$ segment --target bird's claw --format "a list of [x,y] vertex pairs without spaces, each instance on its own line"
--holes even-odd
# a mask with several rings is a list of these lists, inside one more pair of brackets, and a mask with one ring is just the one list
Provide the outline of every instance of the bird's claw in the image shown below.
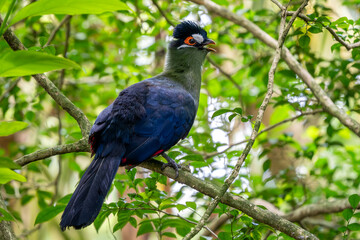
[[161,168],[162,171],[164,171],[166,167],[172,167],[174,169],[175,173],[175,179],[178,178],[179,174],[179,167],[181,170],[181,165],[178,164],[171,158],[166,154],[164,153],[160,154],[166,159],[168,163],[164,163]]

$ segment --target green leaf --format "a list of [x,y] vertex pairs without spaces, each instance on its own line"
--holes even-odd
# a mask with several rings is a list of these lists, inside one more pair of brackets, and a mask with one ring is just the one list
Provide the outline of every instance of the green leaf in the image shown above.
[[137,222],[135,218],[134,217],[130,217],[129,219],[129,223],[135,228],[137,227]]
[[122,209],[118,211],[117,215],[118,219],[118,223],[114,226],[113,231],[114,232],[115,232],[121,229],[128,223],[130,218],[132,214],[132,210]]
[[355,209],[358,207],[360,200],[360,196],[358,194],[354,194],[350,196],[349,196],[348,200],[353,209]]
[[90,14],[100,14],[106,12],[112,12],[120,10],[131,10],[126,4],[118,0],[108,0],[104,1],[92,0],[64,0],[60,1],[48,0],[40,0],[25,7],[18,12],[11,21],[9,25],[12,25],[17,22],[21,20],[30,16],[37,16],[49,14],[65,14],[69,15]]
[[233,238],[231,234],[232,233],[226,232],[220,232],[218,235],[219,239],[222,240],[232,240]]
[[348,229],[350,229],[352,231],[360,231],[360,224],[358,223],[352,223],[348,225]]
[[236,108],[232,111],[240,115],[242,115],[243,111],[242,108]]
[[37,74],[55,70],[63,69],[80,68],[78,64],[68,59],[63,58],[54,56],[49,54],[40,52],[29,51],[23,50],[25,51],[10,51],[0,56],[0,77],[23,76]]
[[165,236],[172,238],[175,238],[176,240],[177,237],[174,233],[170,232],[163,232],[162,235]]
[[20,174],[17,173],[8,168],[2,168],[1,166],[0,171],[0,184],[5,184],[10,181],[12,180],[16,180],[21,182],[25,182],[27,181],[25,177]]
[[186,206],[187,206],[195,210],[196,210],[197,207],[195,202],[192,202],[188,201],[187,203],[186,201]]
[[353,211],[350,209],[345,209],[342,213],[343,216],[346,221],[348,221],[353,215]]
[[39,42],[42,48],[46,43],[47,41],[47,38],[42,36],[40,37],[39,38]]
[[140,226],[139,231],[138,229],[137,236],[138,236],[151,232],[155,231],[154,230],[152,225],[150,221],[143,221]]
[[189,154],[181,158],[181,160],[198,161],[204,161],[203,156],[199,154]]
[[310,37],[308,35],[304,35],[300,37],[299,42],[300,46],[303,48],[309,47],[308,46],[310,42]]
[[1,212],[2,216],[0,216],[0,223],[2,220],[9,221],[13,221],[15,220],[13,216],[6,210],[0,207],[0,214]]
[[318,18],[317,17],[316,22],[320,22],[321,23],[325,26],[328,26],[332,23],[331,22],[328,18],[329,17],[323,16],[322,16]]
[[0,157],[0,166],[4,168],[16,169],[20,169],[22,167],[19,165],[9,158],[4,157]]
[[263,170],[264,172],[268,170],[269,169],[271,165],[271,162],[268,158],[263,164]]
[[36,218],[35,223],[34,225],[48,221],[56,216],[65,209],[66,206],[64,205],[57,205],[55,206],[47,207],[40,211]]
[[233,119],[234,118],[239,115],[235,113],[233,114],[231,114],[228,119],[230,123],[232,121]]
[[101,211],[99,215],[96,218],[93,224],[94,224],[95,230],[98,232],[100,228],[106,219],[111,213],[111,211]]
[[17,121],[7,121],[9,122],[4,121],[2,122],[0,122],[0,137],[8,136],[22,130],[28,126],[29,125],[25,122]]
[[317,26],[312,26],[307,30],[310,32],[315,34],[318,33],[322,32],[322,28],[321,28]]
[[211,119],[215,118],[216,117],[229,112],[233,112],[233,110],[229,109],[222,109],[215,111],[212,116]]

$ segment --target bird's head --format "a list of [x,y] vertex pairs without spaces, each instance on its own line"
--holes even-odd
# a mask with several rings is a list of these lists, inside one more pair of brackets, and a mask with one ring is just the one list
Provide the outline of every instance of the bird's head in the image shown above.
[[170,48],[174,49],[190,51],[191,50],[201,51],[205,53],[211,52],[215,52],[216,50],[207,46],[216,43],[207,37],[207,32],[199,26],[196,22],[190,21],[183,21],[175,27],[173,34],[174,39],[170,42]]

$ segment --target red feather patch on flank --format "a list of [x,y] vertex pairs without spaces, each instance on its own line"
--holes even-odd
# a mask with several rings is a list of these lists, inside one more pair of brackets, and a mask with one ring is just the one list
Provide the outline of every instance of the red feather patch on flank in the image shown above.
[[124,157],[121,161],[122,164],[126,163],[127,159],[125,158]]
[[160,149],[162,150],[159,150],[152,155],[153,157],[158,155],[162,153],[164,150]]

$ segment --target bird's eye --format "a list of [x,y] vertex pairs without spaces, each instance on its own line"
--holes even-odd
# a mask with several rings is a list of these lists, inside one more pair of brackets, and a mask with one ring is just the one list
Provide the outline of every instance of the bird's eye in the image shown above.
[[196,44],[196,40],[191,36],[190,36],[186,38],[184,42],[189,45],[195,45]]

